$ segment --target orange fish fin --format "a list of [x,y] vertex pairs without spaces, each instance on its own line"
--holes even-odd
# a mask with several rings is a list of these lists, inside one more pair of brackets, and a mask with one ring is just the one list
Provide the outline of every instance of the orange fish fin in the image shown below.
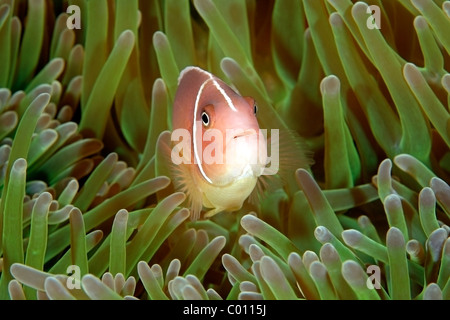
[[202,209],[202,194],[191,173],[189,165],[185,164],[175,165],[172,160],[171,155],[173,147],[169,131],[164,131],[160,136],[158,140],[158,151],[156,165],[158,175],[166,175],[171,178],[173,184],[176,190],[186,194],[187,207],[190,208],[191,214],[191,220],[197,220],[200,216]]
[[307,149],[306,142],[295,131],[291,130],[279,130],[279,174],[282,179],[285,179],[287,175],[290,177],[294,177],[297,169],[301,168],[309,170],[311,166],[314,162],[312,152]]
[[[172,162],[170,160],[170,149],[171,139],[169,131],[162,131],[158,137],[156,144],[154,159],[154,176],[166,176],[172,180],[171,167]],[[168,187],[161,190],[157,192],[157,197],[158,201],[163,199],[171,194],[176,191],[172,182]],[[145,178],[150,178],[150,175]]]
[[256,206],[270,194],[281,188],[286,188],[295,192],[298,188],[295,179],[295,173],[298,168],[304,168],[308,170],[313,163],[312,156],[312,152],[308,151],[301,137],[293,131],[289,130],[279,130],[278,135],[272,135],[268,140],[268,155],[271,159],[266,168],[270,169],[258,178],[256,186],[248,198],[249,203]]
[[248,200],[249,203],[256,206],[261,202],[261,200],[265,198],[267,194],[271,193],[280,188],[282,188],[282,184],[279,177],[274,175],[263,175],[258,178],[255,187],[249,197]]
[[[295,178],[295,173],[298,168],[303,168],[309,170],[311,165],[314,163],[312,156],[312,152],[308,151],[306,144],[300,136],[295,131],[283,129],[279,129],[276,134],[273,131],[271,136],[268,140],[268,156],[270,156],[270,161],[266,167],[269,168],[267,177],[270,191],[278,187],[280,183],[292,193],[296,191],[298,188]],[[276,183],[275,179],[278,179],[278,183]]]
[[191,211],[191,220],[195,221],[199,219],[203,207],[202,203],[203,197],[202,193],[198,186],[199,185],[195,183],[195,179],[192,174],[190,170],[189,166],[193,166],[193,164],[189,165],[182,164],[178,166],[173,166],[174,178],[174,183],[176,188],[186,194],[187,202],[189,207]]
[[191,212],[191,220],[195,221],[199,219],[202,209],[202,202],[203,196],[198,184],[196,183],[195,178],[192,174],[190,168],[193,164],[190,165],[183,164],[179,165],[174,165],[172,170],[173,172],[174,182],[176,189],[181,191],[185,193],[187,198],[187,202]]
[[172,163],[171,160],[171,135],[170,131],[165,131],[161,132],[159,136],[156,144],[155,161],[155,176],[159,176],[163,175],[171,178],[171,172],[170,168]]

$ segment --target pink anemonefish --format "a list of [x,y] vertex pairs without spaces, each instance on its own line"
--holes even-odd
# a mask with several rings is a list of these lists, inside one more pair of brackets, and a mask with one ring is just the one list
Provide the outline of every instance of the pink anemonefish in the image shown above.
[[[257,120],[258,107],[251,97],[243,97],[237,93],[224,82],[212,74],[197,67],[186,67],[180,74],[178,81],[178,88],[174,99],[172,123],[171,173],[175,188],[186,194],[191,211],[191,220],[199,219],[203,207],[209,209],[204,215],[205,219],[223,211],[233,212],[240,209],[247,198],[256,190],[263,190],[263,187],[255,188],[267,172],[274,174],[267,171],[268,161],[276,162],[273,156],[271,161],[267,154],[266,138],[261,131]],[[302,156],[297,163],[292,164],[293,168],[309,166],[309,160]]]

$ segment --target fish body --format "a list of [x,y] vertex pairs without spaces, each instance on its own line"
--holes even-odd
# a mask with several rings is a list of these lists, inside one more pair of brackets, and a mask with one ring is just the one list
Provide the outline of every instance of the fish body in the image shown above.
[[247,97],[242,97],[221,80],[210,73],[196,67],[187,67],[180,74],[177,92],[174,99],[172,125],[173,132],[181,131],[190,136],[183,141],[184,149],[179,148],[174,151],[182,157],[183,162],[175,166],[175,186],[186,193],[190,202],[193,220],[198,218],[202,207],[210,209],[204,217],[208,217],[222,211],[234,211],[240,209],[244,201],[251,193],[256,185],[258,177],[262,174],[267,161],[266,141],[260,133],[259,126],[256,115],[257,109],[254,99]]
[[[291,142],[291,135],[286,135],[281,139],[285,142],[275,147],[271,140],[271,157],[268,157],[266,135],[260,129],[257,116],[257,106],[253,98],[241,96],[224,82],[212,74],[197,67],[187,67],[180,74],[173,106],[171,148],[172,176],[175,188],[186,194],[191,210],[191,219],[195,220],[199,218],[203,208],[210,209],[205,213],[204,218],[210,217],[222,211],[232,212],[241,209],[245,200],[256,190],[259,194],[270,184],[277,185],[263,180],[268,176],[277,174],[279,165],[284,162],[283,167],[291,169],[286,171],[292,178],[297,167],[307,167],[308,163],[301,148],[297,148],[297,143]],[[282,153],[289,156],[279,158],[277,153]],[[269,162],[272,170],[267,170]],[[272,167],[275,163],[275,171]]]

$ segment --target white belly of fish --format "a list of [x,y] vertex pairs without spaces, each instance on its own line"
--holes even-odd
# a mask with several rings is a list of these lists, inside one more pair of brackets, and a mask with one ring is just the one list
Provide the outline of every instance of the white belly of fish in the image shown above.
[[208,208],[213,208],[217,209],[216,212],[223,210],[232,211],[240,209],[242,207],[243,203],[249,196],[255,187],[257,182],[257,177],[251,176],[246,176],[235,181],[225,186],[215,186],[210,184],[203,189],[203,205]]

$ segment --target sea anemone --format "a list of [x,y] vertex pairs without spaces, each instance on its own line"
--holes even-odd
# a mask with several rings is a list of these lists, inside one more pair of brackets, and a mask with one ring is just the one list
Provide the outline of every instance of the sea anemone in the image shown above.
[[[1,262],[0,299],[444,299],[450,299],[450,129],[450,33],[450,0],[374,0],[369,3],[346,0],[272,0],[268,1],[218,0],[90,1],[0,0],[0,238]],[[315,161],[311,167],[292,170],[291,180],[261,197],[256,205],[246,205],[235,213],[221,213],[208,220],[190,221],[184,193],[174,190],[162,150],[171,129],[172,106],[181,69],[191,65],[199,66],[223,79],[243,95],[254,97],[259,104],[259,120],[263,127],[285,129],[292,133],[292,143],[302,144]]]

